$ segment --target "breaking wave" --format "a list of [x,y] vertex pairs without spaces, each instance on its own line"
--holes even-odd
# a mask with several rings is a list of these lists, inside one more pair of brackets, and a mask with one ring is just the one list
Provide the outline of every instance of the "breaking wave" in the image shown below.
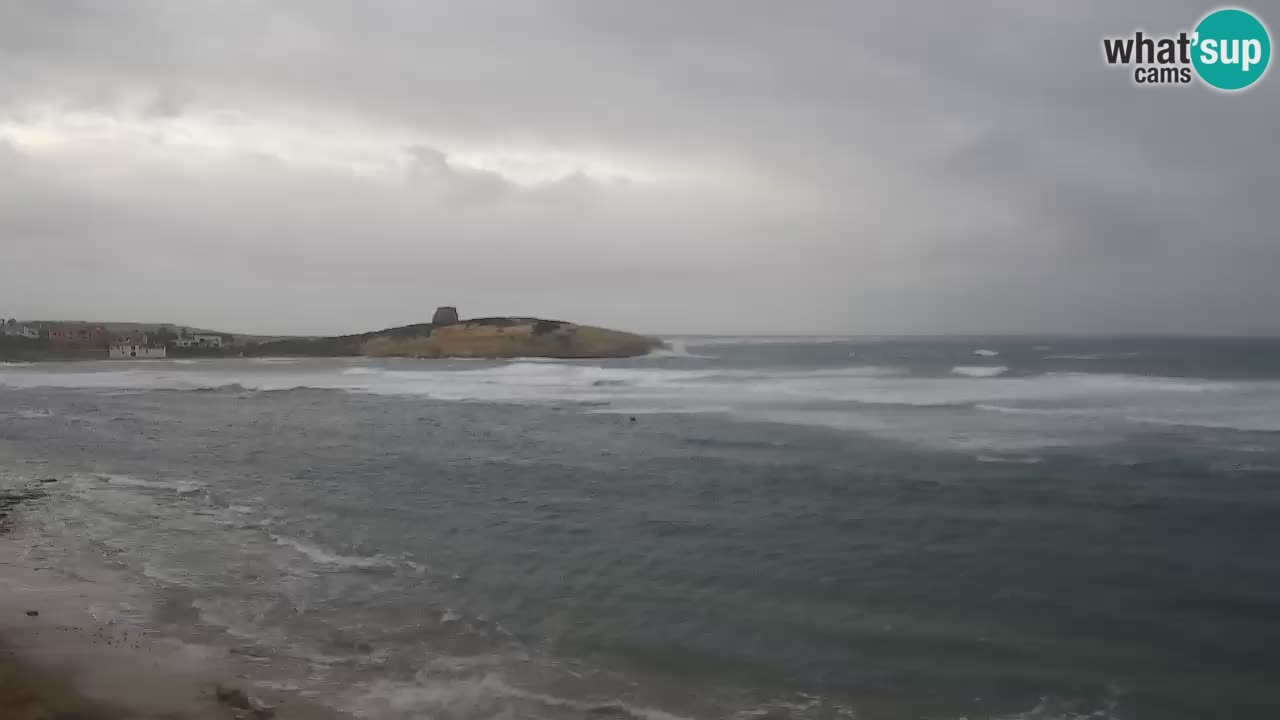
[[659,360],[673,358],[712,360],[717,359],[717,356],[711,355],[692,353],[688,351],[686,341],[682,339],[667,340],[664,347],[657,348],[648,353],[645,358]]
[[1138,357],[1139,353],[1133,352],[1126,352],[1122,353],[1091,353],[1069,354],[1057,354],[1045,355],[1043,359],[1050,360],[1067,360],[1090,361],[1109,359],[1130,359]]
[[[1014,430],[986,427],[1001,421],[988,416],[980,426],[958,426],[993,414],[1054,416],[1081,426],[1079,416],[1092,416],[1135,427],[1162,424],[1269,431],[1280,424],[1280,382],[1219,380],[1088,372],[1013,373],[1006,365],[961,365],[938,367],[884,364],[853,364],[825,367],[701,365],[683,366],[663,362],[515,361],[328,361],[315,359],[276,365],[233,360],[148,370],[101,363],[0,369],[0,386],[23,388],[77,388],[109,392],[166,391],[228,393],[317,391],[419,398],[450,402],[569,406],[595,414],[722,414],[741,420],[827,427],[840,430],[876,433],[951,446],[960,441],[977,443],[993,431],[1004,437]],[[875,414],[892,408],[936,412],[936,417],[889,421]],[[1023,428],[1017,442],[1030,443],[1033,429]]]
[[397,564],[394,561],[381,555],[371,556],[360,556],[348,555],[332,552],[318,545],[298,539],[274,534],[270,534],[271,539],[279,545],[291,548],[317,564],[344,568],[363,569],[391,567]]
[[186,480],[148,480],[126,475],[110,474],[97,475],[98,480],[111,486],[171,491],[181,494],[200,492],[204,486],[198,482]]
[[[526,690],[511,684],[498,673],[490,672],[476,676],[457,677],[444,672],[439,676],[424,670],[411,682],[379,680],[365,686],[360,694],[346,703],[346,709],[359,716],[430,717],[547,717],[552,716],[613,718],[623,720],[686,720],[682,717],[655,708],[641,707],[619,701],[595,701],[579,700]],[[459,666],[468,667],[475,661],[463,658]],[[482,664],[493,663],[490,658],[480,658]]]
[[966,377],[979,378],[987,378],[1000,376],[1007,372],[1008,368],[1004,366],[957,366],[952,368],[952,374]]

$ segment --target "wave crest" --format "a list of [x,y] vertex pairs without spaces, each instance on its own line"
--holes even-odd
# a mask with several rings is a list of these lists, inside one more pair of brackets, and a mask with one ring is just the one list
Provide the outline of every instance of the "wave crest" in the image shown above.
[[978,378],[986,378],[997,377],[1007,372],[1008,368],[1005,366],[956,366],[951,369],[951,374],[965,377]]

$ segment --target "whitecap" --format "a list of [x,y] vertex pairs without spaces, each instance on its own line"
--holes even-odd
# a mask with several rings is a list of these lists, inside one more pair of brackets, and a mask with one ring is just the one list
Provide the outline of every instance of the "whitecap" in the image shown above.
[[1088,361],[1099,360],[1107,357],[1105,353],[1094,353],[1090,354],[1060,354],[1046,355],[1044,359],[1055,360],[1075,360]]
[[664,347],[655,348],[643,357],[650,359],[684,358],[689,359],[717,359],[716,356],[702,354],[690,353],[687,348],[686,341],[682,339],[673,339],[665,342]]
[[952,374],[966,377],[979,378],[989,378],[999,376],[1007,372],[1008,368],[1004,366],[956,366],[951,369]]
[[1085,410],[1069,408],[1051,408],[1017,407],[986,403],[976,403],[973,408],[981,411],[1017,415],[1068,415],[1095,414],[1096,410]]
[[277,544],[291,548],[318,564],[342,567],[366,569],[380,567],[389,567],[395,564],[390,559],[380,555],[371,556],[356,556],[344,555],[330,551],[318,545],[291,537],[269,534]]
[[980,454],[975,457],[979,462],[997,464],[1020,464],[1029,465],[1042,463],[1044,459],[1038,456],[1014,456],[1002,455]]
[[379,368],[364,366],[357,366],[342,370],[340,374],[346,376],[374,376],[383,374],[385,371]]
[[107,483],[111,486],[175,491],[182,495],[197,492],[203,489],[203,484],[194,481],[184,480],[172,480],[168,481],[154,480],[147,480],[126,475],[110,474],[100,474],[98,479]]
[[1178,417],[1126,416],[1125,419],[1137,423],[1169,427],[1198,428],[1213,430],[1228,430],[1269,433],[1280,432],[1280,412],[1264,415],[1243,412],[1237,413],[1220,412],[1208,417],[1198,417],[1191,415]]

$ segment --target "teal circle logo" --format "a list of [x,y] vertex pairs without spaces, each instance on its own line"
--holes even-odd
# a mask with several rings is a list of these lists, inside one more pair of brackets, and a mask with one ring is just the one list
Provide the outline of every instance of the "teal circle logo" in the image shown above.
[[1271,48],[1270,38],[1265,26],[1257,17],[1246,11],[1233,8],[1218,9],[1204,17],[1195,28],[1193,56],[1192,61],[1197,73],[1204,82],[1215,88],[1228,91],[1240,90],[1250,86],[1262,77],[1269,63]]

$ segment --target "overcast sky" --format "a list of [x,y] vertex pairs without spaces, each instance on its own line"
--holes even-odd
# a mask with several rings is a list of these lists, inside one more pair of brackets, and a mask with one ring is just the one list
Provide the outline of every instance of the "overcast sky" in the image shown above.
[[[1275,70],[1247,92],[1225,95],[1200,86],[1138,87],[1127,70],[1102,63],[1102,36],[1190,29],[1214,5],[1185,2],[830,2],[613,0],[192,2],[0,1],[0,316],[177,322],[235,332],[314,333],[363,330],[426,320],[436,305],[456,304],[463,316],[536,315],[656,333],[832,333],[1179,332],[1280,335],[1280,80]],[[1255,8],[1276,32],[1280,5],[1258,2]]]

